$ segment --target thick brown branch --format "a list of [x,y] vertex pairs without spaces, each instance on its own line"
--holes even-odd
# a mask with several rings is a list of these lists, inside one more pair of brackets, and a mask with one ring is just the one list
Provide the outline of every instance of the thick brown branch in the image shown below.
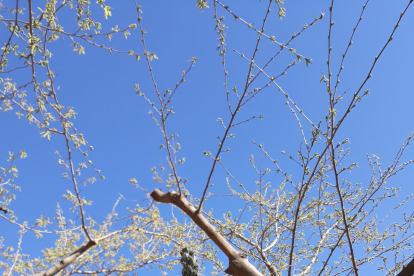
[[402,270],[397,276],[413,276],[414,274],[414,257],[410,262],[410,263],[404,266]]
[[47,271],[35,274],[32,276],[51,276],[56,274],[61,271],[76,260],[81,255],[92,247],[96,245],[96,243],[94,240],[90,240],[79,248],[69,256],[59,261],[59,263],[47,270]]
[[233,258],[237,255],[237,251],[228,243],[226,239],[221,236],[217,231],[201,213],[196,213],[196,208],[192,204],[187,201],[185,196],[174,192],[164,193],[156,188],[151,194],[151,196],[155,201],[165,203],[171,203],[177,206],[189,216],[208,236],[220,249],[228,258]]
[[187,201],[184,195],[173,192],[164,193],[156,188],[151,194],[151,197],[157,202],[173,204],[175,205],[187,214],[208,236],[220,249],[229,259],[229,267],[224,271],[228,274],[236,276],[263,276],[253,265],[249,263],[246,255],[239,252],[235,249],[231,245],[200,212],[196,212],[196,208],[191,203]]

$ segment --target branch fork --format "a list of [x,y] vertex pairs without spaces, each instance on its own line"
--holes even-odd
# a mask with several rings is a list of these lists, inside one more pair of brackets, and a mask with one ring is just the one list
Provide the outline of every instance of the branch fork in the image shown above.
[[173,204],[179,208],[189,216],[206,234],[220,249],[229,259],[229,267],[224,272],[230,275],[237,276],[263,276],[248,260],[248,256],[236,250],[215,228],[202,214],[201,212],[197,212],[197,209],[189,202],[187,200],[185,195],[173,192],[164,193],[156,188],[151,194],[151,197],[157,202],[162,203]]

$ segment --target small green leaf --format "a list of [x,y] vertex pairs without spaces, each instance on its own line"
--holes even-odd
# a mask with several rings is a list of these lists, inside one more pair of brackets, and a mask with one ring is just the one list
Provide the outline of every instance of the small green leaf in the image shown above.
[[20,153],[20,158],[22,159],[27,158],[27,152],[26,154],[25,150],[21,150]]
[[108,19],[108,16],[112,16],[111,11],[111,7],[107,6],[106,6],[104,8],[104,13],[105,19]]

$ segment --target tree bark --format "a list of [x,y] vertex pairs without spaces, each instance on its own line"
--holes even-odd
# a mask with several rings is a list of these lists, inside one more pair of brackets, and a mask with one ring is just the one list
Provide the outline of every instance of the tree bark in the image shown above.
[[402,270],[397,276],[413,276],[414,274],[414,257],[408,264],[404,266]]
[[70,255],[67,257],[63,259],[57,264],[46,271],[32,275],[35,276],[51,276],[56,274],[72,263],[80,256],[85,252],[92,247],[96,245],[96,241],[92,240],[90,240],[90,241],[83,245]]
[[196,213],[196,208],[190,203],[186,199],[184,195],[173,192],[164,193],[156,188],[151,194],[151,197],[157,202],[173,204],[175,205],[187,214],[207,235],[220,249],[229,259],[229,267],[224,272],[230,275],[237,276],[264,276],[251,264],[250,264],[246,255],[236,250],[209,222],[202,214],[201,212]]

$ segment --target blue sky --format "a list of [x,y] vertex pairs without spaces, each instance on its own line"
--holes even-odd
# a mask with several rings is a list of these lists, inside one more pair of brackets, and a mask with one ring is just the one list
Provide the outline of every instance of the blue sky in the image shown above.
[[[142,200],[146,197],[127,182],[135,177],[141,186],[149,190],[161,187],[152,178],[151,168],[161,163],[166,164],[164,151],[158,150],[162,137],[149,115],[150,106],[134,92],[134,84],[138,83],[143,92],[155,100],[149,74],[144,60],[138,62],[131,56],[112,53],[85,44],[85,56],[72,51],[71,41],[66,38],[51,44],[52,57],[51,65],[58,78],[60,102],[65,106],[72,106],[78,114],[75,122],[77,128],[95,148],[90,157],[106,178],[81,189],[83,194],[95,202],[86,212],[99,221],[105,217],[120,194],[131,200]],[[161,91],[173,88],[189,65],[188,60],[197,56],[196,63],[172,102],[176,114],[171,117],[168,127],[170,132],[179,134],[178,140],[182,146],[179,156],[186,157],[186,163],[179,167],[179,175],[188,179],[187,187],[193,196],[200,197],[213,161],[203,155],[203,151],[217,152],[218,143],[217,136],[223,135],[223,129],[216,118],[229,119],[220,57],[215,49],[218,44],[212,5],[201,13],[195,6],[196,1],[153,1],[139,1],[143,11],[143,26],[149,32],[145,37],[149,52],[155,52],[159,59],[151,63]],[[378,154],[385,165],[391,162],[400,145],[414,129],[412,106],[414,99],[412,77],[414,58],[414,17],[412,7],[405,16],[392,41],[382,56],[365,88],[372,92],[348,117],[337,136],[338,141],[349,138],[351,153],[346,159],[348,163],[358,162],[360,167],[349,175],[349,179],[356,182],[367,182],[371,176],[365,154]],[[63,179],[54,151],[63,150],[64,142],[61,138],[52,136],[51,141],[41,138],[36,127],[8,112],[1,114],[0,166],[6,166],[8,151],[19,152],[22,148],[29,154],[27,159],[15,162],[20,172],[17,183],[22,189],[12,207],[19,219],[31,222],[40,215],[54,216],[57,202],[65,206],[62,194],[71,187],[70,182]],[[323,121],[328,105],[325,85],[319,82],[322,70],[326,75],[328,17],[330,1],[286,1],[287,17],[280,21],[274,12],[264,33],[275,36],[279,42],[285,42],[304,25],[311,22],[323,12],[326,16],[292,42],[291,46],[304,56],[312,59],[312,65],[306,67],[304,62],[291,69],[278,82],[314,122]],[[235,121],[242,121],[254,115],[264,115],[264,120],[254,120],[236,127],[233,131],[236,137],[227,141],[225,148],[231,148],[230,154],[224,154],[222,158],[227,167],[253,191],[257,178],[250,166],[249,155],[254,154],[260,160],[260,151],[251,141],[263,143],[268,151],[286,169],[294,173],[297,168],[281,151],[295,155],[301,144],[301,137],[295,118],[285,104],[285,99],[275,86],[270,86],[241,111]],[[374,59],[386,41],[407,1],[390,1],[380,0],[369,4],[346,60],[339,90],[354,92],[363,81]],[[226,30],[228,86],[242,88],[249,64],[233,51],[234,49],[250,57],[257,34],[222,9],[218,9],[230,29]],[[332,64],[336,73],[343,52],[365,1],[351,1],[335,2],[334,13]],[[94,10],[107,30],[116,25],[122,28],[137,21],[133,1],[106,1],[113,9],[113,16],[105,20],[101,11]],[[232,11],[259,29],[268,1],[226,1]],[[139,31],[135,29],[126,41],[120,33],[107,43],[117,49],[143,53]],[[406,171],[394,179],[391,185],[402,187],[403,194],[413,194],[412,172]],[[39,254],[40,250],[53,244],[53,239],[35,240],[29,233],[30,242],[24,243],[23,248],[28,253]],[[286,50],[268,69],[269,74],[278,75],[285,66],[296,58]],[[211,180],[216,185],[208,191],[217,194],[228,194],[224,173],[219,167]],[[206,203],[206,209],[214,209],[213,214],[219,218],[229,209],[236,210],[244,206],[231,207],[214,198]],[[265,40],[255,61],[261,65],[280,48]],[[14,226],[1,222],[9,245],[16,244],[18,237]],[[73,11],[62,15],[60,21],[69,33],[76,28]],[[24,83],[30,80],[30,71],[8,74],[16,83]],[[282,179],[275,173],[267,179],[276,185]],[[412,159],[414,150],[409,148],[405,156],[406,160]],[[2,43],[8,35],[3,26],[0,32]],[[9,67],[17,65],[19,61],[13,60]],[[130,202],[123,202],[123,207],[129,206]],[[303,122],[308,133],[310,128]]]

